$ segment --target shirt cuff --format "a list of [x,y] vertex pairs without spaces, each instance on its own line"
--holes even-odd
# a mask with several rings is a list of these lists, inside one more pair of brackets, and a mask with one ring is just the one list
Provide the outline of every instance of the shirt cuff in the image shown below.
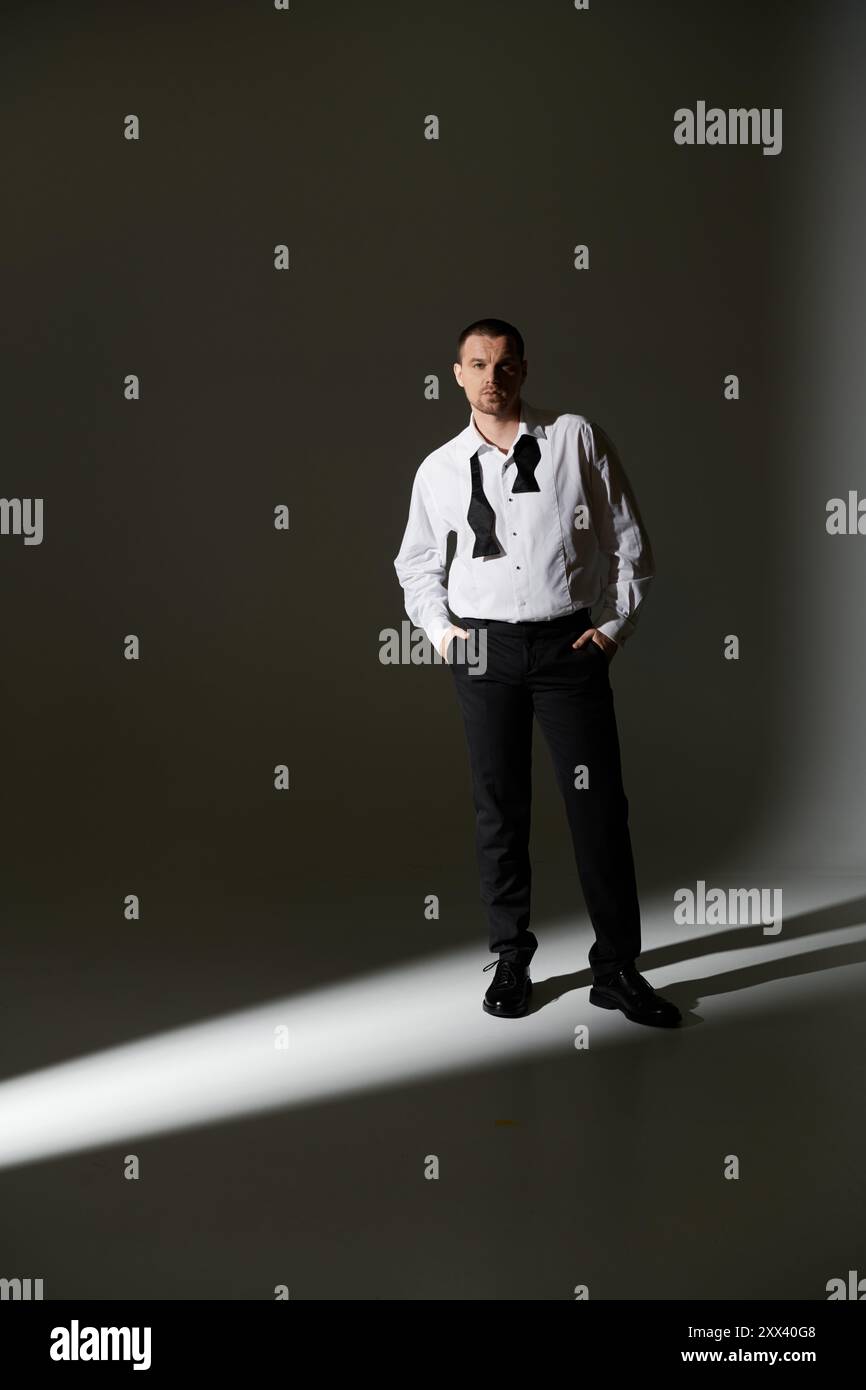
[[434,620],[425,630],[427,636],[433,646],[436,653],[439,654],[439,645],[444,634],[452,625],[450,620]]
[[627,619],[618,616],[594,624],[597,630],[612,640],[620,647],[633,632],[633,624]]

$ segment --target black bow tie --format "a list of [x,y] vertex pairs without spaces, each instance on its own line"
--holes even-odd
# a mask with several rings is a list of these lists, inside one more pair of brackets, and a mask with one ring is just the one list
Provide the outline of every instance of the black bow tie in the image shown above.
[[[495,514],[484,493],[478,451],[470,459],[472,494],[467,516],[469,524],[475,535],[473,559],[502,553],[494,535]],[[535,437],[527,433],[519,437],[514,446],[513,456],[517,469],[517,475],[512,489],[513,493],[536,492],[541,491],[534,473],[540,458],[540,447]]]
[[540,447],[535,437],[529,434],[524,434],[515,442],[513,456],[517,466],[518,476],[515,480],[512,491],[516,493],[539,491],[539,485],[535,477],[535,470],[540,458]]

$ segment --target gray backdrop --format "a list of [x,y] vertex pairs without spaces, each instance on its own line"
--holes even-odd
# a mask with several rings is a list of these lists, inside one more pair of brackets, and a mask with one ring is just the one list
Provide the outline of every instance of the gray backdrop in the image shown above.
[[[44,498],[44,543],[0,536],[4,620],[3,1073],[9,1078],[175,1025],[460,946],[487,947],[475,876],[468,767],[450,680],[441,668],[382,665],[379,632],[405,619],[393,565],[419,460],[464,426],[469,408],[451,373],[457,331],[488,313],[514,321],[526,337],[528,400],[591,416],[612,435],[637,494],[659,567],[637,634],[612,667],[639,880],[646,893],[740,870],[767,884],[791,866],[843,877],[863,872],[865,537],[826,535],[826,500],[863,486],[864,208],[861,99],[866,27],[859,4],[595,3],[585,14],[562,2],[409,5],[141,3],[5,7],[1,89],[5,120],[4,496]],[[4,1207],[16,1209],[0,1273],[46,1272],[54,1295],[268,1297],[216,1201],[185,1267],[153,1235],[152,1210],[135,1229],[149,1256],[132,1271],[106,1238],[75,1256],[75,1230],[41,1230],[46,1206],[82,1200],[93,1230],[120,1148],[8,1170]],[[561,805],[539,740],[533,831],[537,920],[581,907]],[[784,108],[783,149],[676,146],[672,112],[697,103]],[[419,1258],[413,1280],[392,1250],[374,1296],[447,1296],[446,1257]],[[366,1258],[375,1267],[388,1197],[374,1189]],[[485,1264],[457,1296],[508,1296]],[[334,1142],[352,1150],[367,1122],[343,1113]],[[314,1296],[355,1297],[328,1265]],[[253,1123],[211,1135],[246,1155]],[[141,894],[141,922],[122,918],[128,892]],[[726,634],[740,635],[741,660],[722,660]],[[440,895],[441,919],[424,920],[424,894]],[[572,268],[575,244],[590,245],[590,270]],[[141,400],[123,399],[126,374],[140,375]],[[141,139],[122,138],[127,113],[141,117]],[[141,660],[122,659],[128,633],[140,636]],[[277,504],[291,508],[288,533],[272,529]],[[723,399],[725,374],[739,375],[740,400]],[[273,789],[277,763],[290,766],[290,791]],[[289,271],[273,269],[276,244],[289,245]],[[423,138],[429,113],[440,118],[439,140]],[[439,399],[424,399],[429,375],[440,378]]]

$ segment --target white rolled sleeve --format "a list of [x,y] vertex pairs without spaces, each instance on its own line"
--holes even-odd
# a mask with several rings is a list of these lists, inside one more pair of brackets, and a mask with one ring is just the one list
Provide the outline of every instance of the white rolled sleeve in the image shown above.
[[607,581],[601,600],[602,607],[594,626],[621,645],[634,633],[639,608],[645,599],[655,572],[655,564],[650,542],[628,479],[611,440],[598,425],[591,426],[593,455],[591,513],[600,550],[608,559]]
[[447,540],[450,528],[441,515],[420,468],[413,482],[408,519],[400,549],[394,561],[397,576],[404,593],[405,610],[413,625],[424,630],[437,653],[442,636],[451,625],[447,602],[446,570]]

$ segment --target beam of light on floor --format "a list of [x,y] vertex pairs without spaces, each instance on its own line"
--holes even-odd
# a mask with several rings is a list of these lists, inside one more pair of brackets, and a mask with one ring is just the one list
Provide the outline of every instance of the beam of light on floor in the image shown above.
[[[0,1084],[0,1167],[108,1143],[298,1104],[487,1063],[551,1048],[550,1023],[539,1015],[517,1021],[492,1019],[481,1011],[481,998],[492,977],[481,973],[478,950],[398,968],[289,997],[58,1064]],[[560,1015],[558,1031],[568,1047],[568,1017]]]
[[[589,977],[584,964],[591,934],[585,922],[577,929],[574,923],[544,926],[543,956],[532,963],[535,982],[562,976],[562,996],[552,987],[549,1005],[519,1020],[492,1019],[481,1010],[481,998],[493,976],[482,973],[478,950],[465,950],[289,997],[58,1064],[0,1084],[0,1168],[117,1142],[128,1144],[143,1137],[429,1077],[574,1048],[574,1027],[587,1022],[604,1044],[634,1041],[635,1024],[588,1004]],[[668,905],[645,934],[645,952],[651,935],[667,956],[674,938]],[[679,961],[651,981],[661,990],[665,982],[688,976],[694,965],[680,937]],[[750,957],[767,961],[766,946],[736,952],[737,965]],[[287,1045],[277,1046],[281,1029]]]

